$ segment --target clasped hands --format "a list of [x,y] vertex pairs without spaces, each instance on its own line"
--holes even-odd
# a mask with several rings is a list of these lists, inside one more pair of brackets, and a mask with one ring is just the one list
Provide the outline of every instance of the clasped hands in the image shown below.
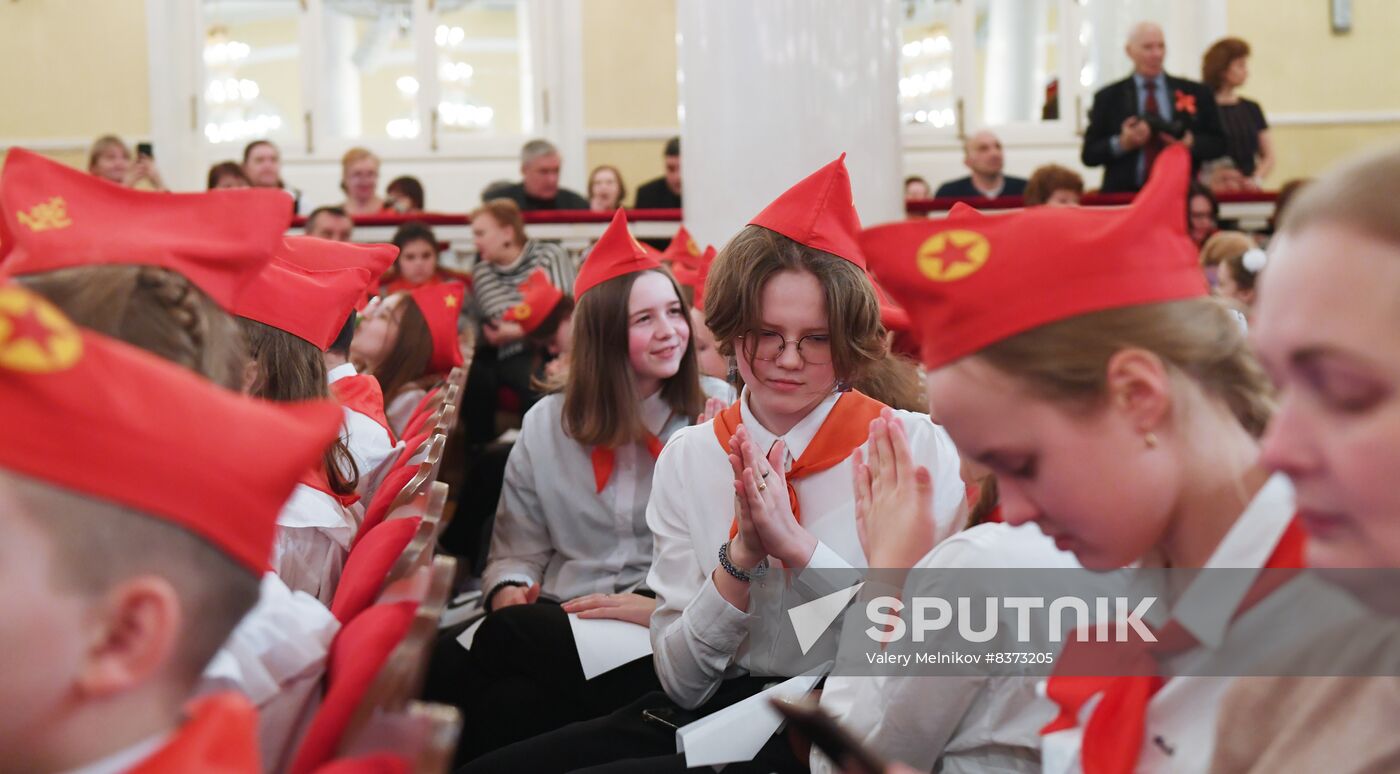
[[729,560],[738,567],[747,570],[757,565],[766,557],[773,557],[789,568],[801,568],[806,566],[817,546],[817,539],[796,520],[788,495],[785,460],[787,452],[784,441],[776,441],[766,455],[760,452],[747,428],[741,424],[731,439],[729,459],[734,474],[735,516],[739,529],[729,546]]
[[881,417],[872,421],[866,454],[857,449],[853,456],[853,470],[858,534],[871,568],[910,568],[932,550],[939,540],[933,509],[934,486],[929,469],[915,462],[904,426],[891,409],[885,408]]

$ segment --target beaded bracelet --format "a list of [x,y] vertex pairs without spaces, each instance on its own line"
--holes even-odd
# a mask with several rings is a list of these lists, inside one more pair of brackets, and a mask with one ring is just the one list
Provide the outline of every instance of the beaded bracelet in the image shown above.
[[750,571],[741,570],[729,560],[729,551],[730,541],[726,541],[719,548],[718,556],[721,567],[734,578],[746,583],[750,582],[755,578],[761,578],[766,574],[769,568],[769,562],[766,556]]

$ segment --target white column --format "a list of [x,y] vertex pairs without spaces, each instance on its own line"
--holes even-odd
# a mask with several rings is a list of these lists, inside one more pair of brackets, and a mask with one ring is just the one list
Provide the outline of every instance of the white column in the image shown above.
[[352,59],[357,46],[355,19],[345,14],[322,11],[322,46],[320,108],[317,119],[324,122],[324,136],[335,138],[358,138],[361,134],[361,84],[359,68]]
[[902,170],[898,113],[899,12],[895,0],[677,0],[681,84],[683,172],[686,225],[701,243],[724,244],[770,201],[795,182],[846,151],[856,204],[865,225],[900,219],[903,215]]

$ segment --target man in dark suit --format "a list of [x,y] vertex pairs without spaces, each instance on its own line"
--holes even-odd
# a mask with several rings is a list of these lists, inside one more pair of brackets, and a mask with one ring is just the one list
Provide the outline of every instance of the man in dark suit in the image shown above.
[[682,187],[680,137],[673,137],[665,144],[663,157],[665,166],[665,174],[644,184],[637,190],[635,204],[636,209],[682,209]]
[[935,192],[934,197],[993,198],[1001,196],[1023,195],[1027,180],[1003,174],[1004,156],[1001,142],[995,134],[988,130],[981,130],[970,136],[964,143],[964,164],[971,170],[972,175],[943,183]]
[[[1190,145],[1195,163],[1217,158],[1226,152],[1222,126],[1213,93],[1203,84],[1167,75],[1163,68],[1166,49],[1162,29],[1151,21],[1135,25],[1126,45],[1127,54],[1134,64],[1134,73],[1127,78],[1104,87],[1095,95],[1081,153],[1081,161],[1087,166],[1104,166],[1102,192],[1135,192],[1142,187],[1159,152],[1168,143],[1180,141]],[[1172,136],[1179,130],[1181,137]]]

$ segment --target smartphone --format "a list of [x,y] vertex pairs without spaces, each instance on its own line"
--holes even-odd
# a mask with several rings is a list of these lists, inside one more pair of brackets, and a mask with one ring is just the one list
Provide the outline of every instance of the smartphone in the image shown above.
[[887,769],[887,764],[855,738],[833,718],[812,701],[790,701],[774,697],[770,702],[786,719],[793,730],[808,740],[847,774],[881,774]]
[[693,713],[673,707],[661,707],[659,708],[646,709],[642,711],[642,717],[645,722],[672,730],[677,730],[697,720],[698,716]]
[[148,142],[137,143],[137,155],[145,157],[154,160],[153,144]]

